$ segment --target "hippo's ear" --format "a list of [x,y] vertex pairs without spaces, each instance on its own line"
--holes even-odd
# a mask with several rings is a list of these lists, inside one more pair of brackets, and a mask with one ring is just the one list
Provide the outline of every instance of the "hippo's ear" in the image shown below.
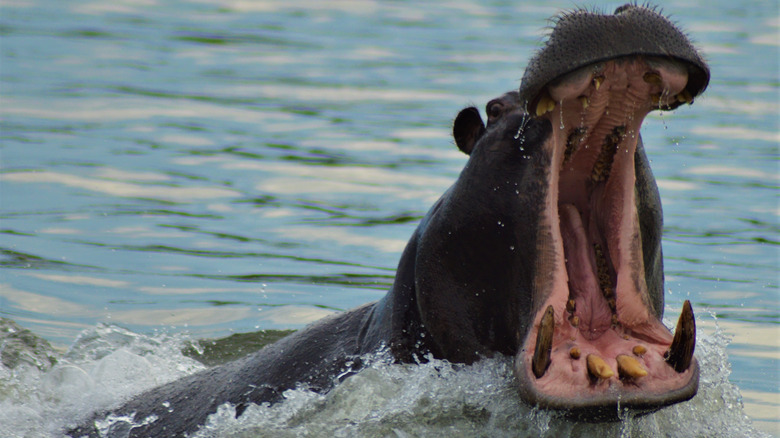
[[469,107],[460,111],[455,119],[453,127],[453,135],[456,143],[459,149],[466,154],[470,155],[477,141],[485,133],[485,126],[478,109],[474,107]]

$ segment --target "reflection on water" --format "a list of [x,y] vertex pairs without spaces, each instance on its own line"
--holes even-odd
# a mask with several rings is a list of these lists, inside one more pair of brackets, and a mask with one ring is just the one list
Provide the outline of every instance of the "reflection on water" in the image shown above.
[[[10,317],[60,346],[70,346],[79,332],[107,320],[140,333],[163,329],[210,337],[263,328],[297,328],[325,314],[380,298],[391,282],[399,254],[421,216],[457,176],[465,160],[448,138],[452,119],[464,105],[482,106],[491,98],[517,86],[526,61],[538,45],[548,17],[572,5],[565,2],[429,2],[413,5],[377,1],[141,2],[44,2],[33,0],[0,3],[0,284],[0,315]],[[683,300],[690,299],[699,315],[715,314],[722,329],[735,337],[728,349],[733,370],[730,378],[742,391],[748,411],[764,429],[777,431],[779,402],[778,221],[778,5],[673,1],[664,5],[704,49],[714,74],[708,92],[691,107],[649,117],[642,132],[665,205],[664,247],[669,314],[676,315]]]

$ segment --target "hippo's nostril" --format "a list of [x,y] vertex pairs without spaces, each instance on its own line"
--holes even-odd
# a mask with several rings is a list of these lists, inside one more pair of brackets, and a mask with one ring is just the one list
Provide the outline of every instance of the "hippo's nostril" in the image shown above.
[[635,7],[635,5],[630,3],[628,3],[618,7],[614,12],[614,16],[622,13]]

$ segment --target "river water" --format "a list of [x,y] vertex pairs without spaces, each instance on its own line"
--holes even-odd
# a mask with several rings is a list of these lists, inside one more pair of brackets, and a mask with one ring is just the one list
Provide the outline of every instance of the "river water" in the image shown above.
[[[452,119],[463,106],[477,105],[518,86],[526,62],[541,43],[550,16],[572,6],[569,1],[329,1],[82,1],[4,0],[0,6],[0,313],[68,352],[54,370],[0,369],[0,387],[14,389],[0,397],[0,436],[35,436],[51,433],[71,418],[201,367],[168,347],[192,339],[265,329],[299,328],[325,315],[381,298],[391,283],[399,255],[421,216],[455,179],[466,160],[449,137]],[[711,63],[710,89],[692,106],[647,117],[642,133],[664,201],[667,323],[672,325],[685,299],[692,301],[700,333],[697,354],[705,364],[702,394],[687,406],[597,429],[598,433],[644,436],[694,430],[702,436],[739,436],[753,427],[780,437],[780,312],[778,308],[778,145],[780,141],[779,14],[777,1],[674,0],[663,9],[689,33]],[[306,435],[424,436],[453,431],[463,434],[582,436],[597,430],[563,423],[519,404],[511,390],[511,371],[498,359],[469,368],[437,363],[412,369],[383,362],[326,398],[300,389],[281,405],[250,410],[240,424],[227,413],[213,420],[214,435],[254,436],[262,430]],[[613,10],[619,3],[595,2],[598,9]]]

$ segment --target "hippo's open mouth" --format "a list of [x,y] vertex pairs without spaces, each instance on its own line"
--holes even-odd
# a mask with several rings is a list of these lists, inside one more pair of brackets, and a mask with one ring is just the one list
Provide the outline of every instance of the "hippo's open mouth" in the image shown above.
[[551,157],[546,207],[537,244],[540,253],[535,284],[535,319],[516,358],[515,370],[523,397],[532,404],[587,414],[592,419],[616,418],[620,408],[648,411],[693,397],[698,388],[698,365],[694,357],[695,325],[690,303],[686,301],[674,337],[658,318],[664,312],[649,297],[643,258],[641,230],[637,208],[635,157],[641,123],[651,110],[674,108],[683,103],[690,103],[706,84],[697,65],[683,58],[632,53],[602,59],[559,76],[524,97],[530,115],[550,120],[553,130],[544,147]]
[[676,400],[688,398],[696,391],[698,372],[694,355],[693,319],[689,304],[681,315],[681,340],[673,345],[671,334],[658,318],[647,297],[638,218],[634,191],[635,183],[634,159],[641,123],[648,112],[681,99],[691,100],[683,94],[687,79],[686,69],[677,63],[649,58],[634,57],[617,59],[581,69],[547,87],[536,105],[536,116],[550,119],[554,131],[545,146],[551,151],[553,164],[544,222],[550,233],[543,233],[544,254],[539,270],[553,275],[537,280],[537,287],[550,290],[527,340],[526,347],[518,357],[518,372],[522,374],[534,401],[540,405],[570,409],[578,406],[613,408],[619,400],[622,406],[638,408],[670,403],[670,392]]

